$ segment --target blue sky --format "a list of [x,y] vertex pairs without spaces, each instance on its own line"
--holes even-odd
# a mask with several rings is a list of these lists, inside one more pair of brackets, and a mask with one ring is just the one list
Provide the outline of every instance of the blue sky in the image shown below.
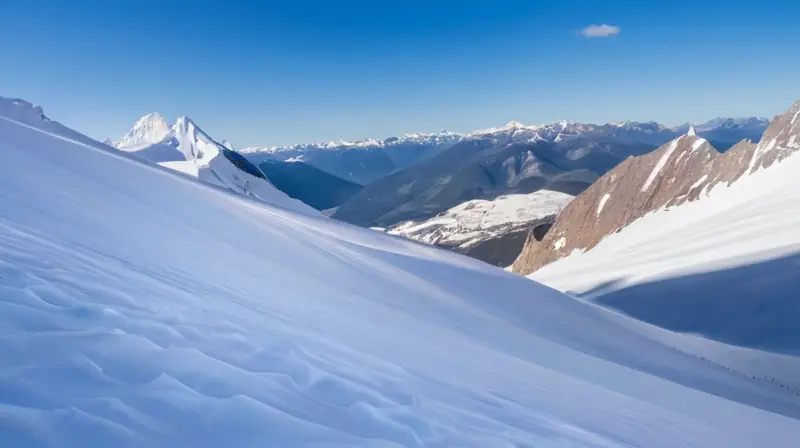
[[[675,1],[370,0],[213,1],[56,1],[24,0],[0,4],[0,62],[0,95],[21,97],[42,105],[49,115],[95,138],[118,137],[140,116],[156,110],[169,118],[188,114],[216,139],[228,139],[236,146],[266,146],[336,139],[386,137],[404,132],[449,130],[466,131],[500,125],[512,120],[535,123],[566,119],[576,121],[658,120],[669,124],[704,120],[720,115],[775,115],[800,98],[800,33],[797,29],[799,2]],[[592,24],[618,26],[621,33],[610,37],[584,37],[579,31]]]

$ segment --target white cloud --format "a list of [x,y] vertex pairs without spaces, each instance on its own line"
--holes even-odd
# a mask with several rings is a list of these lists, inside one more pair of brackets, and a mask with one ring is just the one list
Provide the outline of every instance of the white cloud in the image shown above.
[[611,25],[604,24],[600,25],[591,25],[581,30],[581,34],[586,37],[594,38],[597,37],[611,37],[620,34],[621,30],[619,27]]

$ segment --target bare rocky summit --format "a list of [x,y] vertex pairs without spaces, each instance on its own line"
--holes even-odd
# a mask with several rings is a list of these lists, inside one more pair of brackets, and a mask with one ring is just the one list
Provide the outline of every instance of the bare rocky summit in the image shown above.
[[768,167],[800,149],[800,100],[787,113],[774,118],[757,145],[746,139],[722,154],[706,140],[697,136],[693,127],[686,133],[648,154],[628,158],[603,176],[571,202],[559,215],[550,231],[540,240],[531,235],[527,239],[522,252],[513,265],[514,272],[527,275],[550,263],[568,255],[574,250],[589,250],[606,236],[620,230],[649,212],[695,200],[720,183],[730,184],[746,173]]

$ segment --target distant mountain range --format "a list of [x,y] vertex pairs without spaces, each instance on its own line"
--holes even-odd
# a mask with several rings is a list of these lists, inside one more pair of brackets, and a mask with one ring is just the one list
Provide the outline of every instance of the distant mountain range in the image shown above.
[[[647,153],[681,134],[680,127],[670,128],[654,122],[628,122],[599,125],[561,121],[551,124],[526,126],[514,121],[502,127],[478,131],[462,136],[450,148],[440,149],[417,163],[367,185],[363,190],[341,205],[333,216],[339,219],[364,226],[389,227],[405,221],[426,219],[468,200],[477,199],[491,200],[503,194],[526,194],[545,189],[577,195],[601,176],[628,157]],[[704,124],[700,133],[731,147],[743,135],[759,138],[768,121],[760,118],[716,119]]]
[[[218,142],[204,132],[189,118],[181,117],[171,126],[159,113],[144,115],[121,139],[105,143],[160,165],[246,195],[269,200],[289,208],[309,206],[327,213],[338,219],[367,227],[391,228],[393,232],[454,249],[498,265],[515,260],[532,225],[554,219],[556,215],[540,216],[523,224],[514,221],[493,223],[495,228],[471,244],[453,243],[460,235],[469,234],[469,226],[441,225],[441,220],[463,215],[456,211],[471,204],[494,204],[497,198],[524,197],[541,190],[576,196],[628,157],[645,154],[686,132],[691,125],[668,127],[655,122],[626,122],[597,125],[562,121],[541,125],[524,125],[518,122],[465,134],[446,132],[347,142],[331,142],[272,148],[247,148],[236,151],[228,141]],[[744,138],[758,139],[769,122],[765,118],[717,118],[695,126],[696,134],[723,151]],[[277,195],[276,189],[306,205]],[[403,230],[420,226],[428,230],[408,232]],[[442,217],[433,219],[430,226],[425,221],[443,213]]]
[[313,144],[300,144],[286,147],[266,148],[246,148],[239,150],[254,162],[259,163],[268,160],[293,161],[301,161],[341,178],[357,184],[365,185],[398,170],[402,169],[451,146],[461,140],[463,135],[447,132],[433,134],[411,134],[379,140],[370,139],[351,142],[342,141]]
[[[573,123],[560,121],[551,124],[528,126],[513,122],[504,127],[464,134],[445,131],[438,133],[415,133],[383,139],[367,139],[356,141],[336,141],[265,148],[261,147],[244,148],[239,151],[256,163],[266,160],[291,160],[304,162],[349,181],[365,185],[433,156],[464,140],[471,140],[478,136],[502,132],[509,128],[523,131],[517,137],[517,143],[525,142],[537,135],[546,141],[583,135],[588,139],[595,138],[611,139],[620,143],[650,144],[655,147],[685,132],[689,124],[669,127],[653,122],[628,122],[600,125]],[[717,118],[695,126],[702,136],[714,142],[718,148],[727,148],[745,138],[758,139],[768,123],[767,118],[747,117],[743,118]]]

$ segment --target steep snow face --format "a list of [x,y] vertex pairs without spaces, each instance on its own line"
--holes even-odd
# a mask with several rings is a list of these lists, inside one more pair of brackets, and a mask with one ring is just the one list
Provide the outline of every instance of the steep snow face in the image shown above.
[[[701,334],[724,341],[800,355],[800,330],[797,325],[800,304],[798,300],[800,249],[800,156],[796,154],[770,167],[745,176],[729,186],[719,184],[697,200],[644,216],[618,232],[609,236],[588,252],[573,254],[534,273],[532,278],[561,290],[574,293],[667,328]],[[705,176],[696,185],[705,183]]]
[[[318,214],[315,210],[299,201],[292,199],[274,187],[259,169],[242,156],[218,143],[187,117],[179,117],[174,125],[169,127],[161,115],[151,114],[139,120],[134,127],[122,140],[131,146],[118,148],[141,158],[216,186],[278,206],[309,214]],[[164,134],[162,124],[167,126],[167,130]],[[161,136],[155,143],[151,140]]]
[[428,243],[467,249],[483,241],[548,221],[552,221],[556,215],[574,197],[568,194],[545,190],[541,190],[530,194],[514,194],[501,196],[493,200],[471,200],[450,209],[438,216],[422,222],[411,221],[397,225],[388,230],[389,233]]
[[718,447],[789,446],[800,437],[800,403],[784,386],[787,378],[797,380],[796,360],[664,332],[576,300],[538,284],[454,254],[318,217],[306,216],[234,195],[139,161],[125,153],[86,144],[3,116],[0,121],[0,355],[1,445],[59,447],[377,446]]
[[170,127],[165,118],[157,113],[151,113],[140,118],[128,132],[119,140],[113,143],[113,146],[126,151],[135,151],[155,144],[160,142],[166,138],[170,131]]

